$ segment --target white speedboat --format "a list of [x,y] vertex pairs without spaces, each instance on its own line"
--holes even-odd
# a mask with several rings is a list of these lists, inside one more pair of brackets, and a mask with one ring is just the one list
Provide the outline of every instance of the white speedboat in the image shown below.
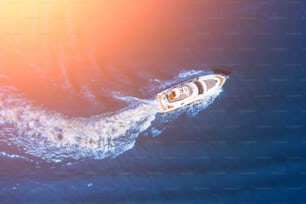
[[170,111],[195,103],[208,96],[214,91],[212,90],[220,89],[224,84],[228,76],[220,74],[210,74],[188,80],[175,85],[157,94],[157,100],[159,105],[162,112],[166,112]]

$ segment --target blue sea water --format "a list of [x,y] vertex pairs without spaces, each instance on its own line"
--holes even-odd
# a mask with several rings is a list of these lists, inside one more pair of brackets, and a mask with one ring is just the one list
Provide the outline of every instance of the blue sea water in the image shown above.
[[[305,97],[306,73],[306,7],[303,1],[281,1],[251,1],[244,3],[237,1],[221,1],[217,13],[202,14],[198,1],[185,2],[186,6],[180,17],[172,16],[169,20],[173,26],[164,31],[170,36],[177,32],[176,40],[148,47],[118,61],[101,66],[98,62],[93,62],[86,72],[69,76],[63,63],[61,69],[61,77],[57,79],[44,79],[64,86],[56,86],[47,94],[24,94],[19,87],[11,84],[9,75],[0,75],[4,82],[0,89],[0,203],[211,203],[305,203],[306,177],[305,149],[306,143],[305,115],[306,111]],[[180,81],[202,74],[216,72],[216,67],[231,73],[223,89],[200,104],[167,114],[160,113],[154,97],[156,93]],[[123,69],[129,69],[128,74],[121,74]],[[102,77],[106,69],[108,77]]]

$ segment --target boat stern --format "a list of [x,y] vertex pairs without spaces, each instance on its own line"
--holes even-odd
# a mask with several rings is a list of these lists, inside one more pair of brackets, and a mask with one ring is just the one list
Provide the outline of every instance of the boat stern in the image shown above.
[[163,111],[161,112],[166,112],[170,111],[174,109],[174,106],[167,103],[167,102],[165,98],[166,97],[164,92],[160,92],[162,93],[158,93],[156,97],[157,99],[158,104],[160,108]]

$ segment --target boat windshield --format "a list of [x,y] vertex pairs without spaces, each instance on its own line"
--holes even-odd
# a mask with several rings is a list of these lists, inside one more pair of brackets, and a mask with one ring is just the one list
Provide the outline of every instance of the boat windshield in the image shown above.
[[167,95],[167,97],[169,101],[170,102],[174,102],[182,100],[188,98],[192,93],[192,91],[190,87],[188,86],[182,86],[184,87],[180,87],[172,89]]

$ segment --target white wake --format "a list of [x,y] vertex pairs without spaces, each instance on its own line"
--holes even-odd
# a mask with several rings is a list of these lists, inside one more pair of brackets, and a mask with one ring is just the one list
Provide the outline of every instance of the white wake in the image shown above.
[[[179,110],[172,113],[162,114],[155,99],[145,100],[137,100],[137,98],[126,97],[126,100],[133,100],[133,104],[116,112],[98,115],[87,118],[77,117],[68,117],[62,114],[55,112],[51,112],[41,107],[34,106],[28,101],[21,97],[16,95],[12,89],[3,86],[0,90],[0,142],[15,146],[24,153],[35,157],[39,157],[47,161],[59,162],[68,159],[92,158],[101,159],[108,157],[115,157],[132,148],[135,144],[136,138],[142,133],[150,128],[153,137],[159,134],[163,131],[152,126],[152,122],[156,119],[159,124],[173,120],[180,114],[185,112],[189,115],[193,116],[213,102],[216,97],[220,94],[221,90],[217,90],[204,100],[199,103]],[[125,99],[122,95],[121,99]]]

